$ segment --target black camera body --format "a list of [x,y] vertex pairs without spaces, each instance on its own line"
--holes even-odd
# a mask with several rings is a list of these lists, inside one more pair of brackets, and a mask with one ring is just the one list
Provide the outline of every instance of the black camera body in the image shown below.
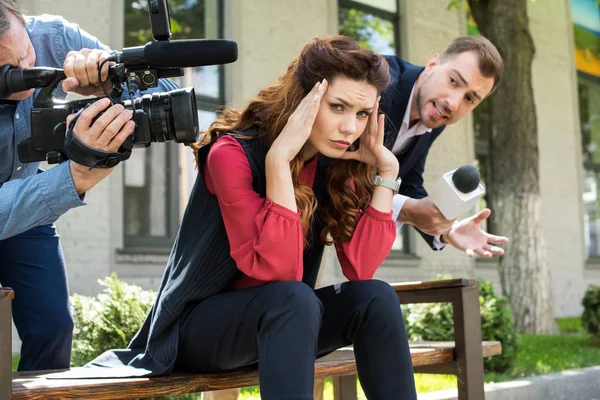
[[[190,144],[197,141],[199,131],[196,101],[194,89],[190,87],[166,92],[155,92],[118,102],[128,109],[133,110],[134,132],[122,146],[122,153],[137,147],[148,147],[153,142],[175,141],[179,143]],[[62,162],[68,158],[65,147],[65,138],[67,130],[66,121],[67,116],[79,112],[97,99],[86,99],[70,101],[57,100],[53,97],[53,93],[59,83],[66,77],[63,71],[59,69],[44,68],[49,79],[53,70],[52,81],[43,87],[36,98],[30,112],[32,137],[18,144],[19,158],[23,163],[41,161],[46,161],[51,164]],[[117,66],[109,68],[113,87],[111,97],[118,97],[122,95],[126,69]]]
[[[148,0],[148,11],[155,41],[136,47],[126,48],[121,52],[114,52],[105,62],[115,62],[108,70],[112,85],[110,95],[106,87],[102,89],[114,104],[118,103],[133,111],[134,132],[123,144],[117,153],[109,153],[88,147],[79,140],[66,125],[67,116],[81,111],[98,99],[92,98],[70,101],[54,99],[53,93],[58,84],[67,77],[62,69],[41,67],[19,69],[7,65],[0,67],[0,98],[8,98],[11,94],[34,88],[42,88],[34,101],[31,111],[31,137],[18,145],[19,160],[24,163],[40,161],[58,163],[70,158],[89,167],[111,167],[128,158],[133,147],[147,147],[153,142],[175,141],[179,143],[189,144],[197,141],[199,134],[198,116],[194,89],[190,87],[163,92],[152,92],[136,97],[137,92],[158,86],[158,79],[184,76],[183,68],[230,63],[237,60],[237,42],[229,40],[211,40],[199,39],[170,41],[171,31],[167,0]],[[126,86],[129,98],[121,101]]]

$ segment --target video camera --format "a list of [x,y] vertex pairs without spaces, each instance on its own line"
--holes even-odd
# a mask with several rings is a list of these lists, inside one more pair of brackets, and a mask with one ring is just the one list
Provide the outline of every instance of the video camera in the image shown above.
[[40,67],[21,69],[6,65],[0,68],[0,98],[8,98],[11,94],[35,88],[42,88],[34,101],[31,111],[31,138],[18,144],[19,159],[25,163],[45,160],[49,163],[58,163],[70,158],[83,165],[100,168],[111,168],[129,157],[133,147],[147,147],[153,142],[174,141],[187,144],[197,141],[199,133],[198,118],[194,89],[190,87],[161,93],[155,92],[136,97],[137,91],[157,87],[158,79],[183,76],[183,68],[230,63],[237,60],[237,42],[230,40],[215,40],[199,39],[170,41],[171,31],[167,0],[148,0],[148,8],[153,36],[155,40],[143,46],[124,48],[122,52],[115,52],[99,66],[99,76],[104,62],[116,62],[109,70],[112,86],[110,95],[102,84],[105,94],[116,104],[115,98],[120,98],[126,85],[130,99],[117,102],[133,112],[133,119],[136,125],[133,134],[126,140],[117,153],[108,153],[88,147],[75,136],[66,124],[67,116],[80,111],[97,99],[87,99],[68,101],[55,99],[53,93],[60,82],[66,78],[63,69]]

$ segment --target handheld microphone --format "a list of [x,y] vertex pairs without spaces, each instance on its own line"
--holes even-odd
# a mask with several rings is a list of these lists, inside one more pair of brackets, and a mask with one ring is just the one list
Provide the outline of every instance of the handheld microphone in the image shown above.
[[0,99],[6,99],[12,94],[25,91],[30,89],[41,88],[50,84],[54,79],[58,73],[62,73],[62,70],[54,68],[39,67],[27,68],[23,69],[19,68],[15,68],[9,65],[5,65],[0,68]]
[[453,219],[471,210],[479,198],[485,194],[485,190],[480,183],[480,175],[476,167],[465,165],[459,168],[449,172],[445,173],[429,192],[429,195],[438,209],[440,210],[446,219]]
[[115,52],[108,60],[122,63],[127,67],[149,67],[155,69],[183,68],[224,64],[234,62],[238,59],[238,49],[236,41],[223,39],[191,39],[170,41],[166,40],[150,42],[143,46],[126,48],[119,52]]

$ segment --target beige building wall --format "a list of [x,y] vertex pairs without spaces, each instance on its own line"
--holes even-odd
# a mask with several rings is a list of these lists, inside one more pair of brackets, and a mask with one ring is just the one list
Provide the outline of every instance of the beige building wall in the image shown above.
[[591,283],[600,283],[600,271],[586,268],[586,250],[584,240],[582,189],[582,153],[578,110],[577,79],[575,70],[573,33],[569,0],[553,0],[544,2],[529,2],[532,35],[536,46],[536,55],[533,65],[533,83],[538,119],[541,191],[542,195],[542,219],[547,247],[548,260],[552,275],[555,315],[560,316],[578,315],[582,312],[581,301],[587,285]]
[[238,42],[239,58],[237,62],[226,66],[226,100],[235,107],[242,107],[264,87],[275,82],[278,77],[283,74],[293,57],[298,54],[306,42],[312,38],[337,32],[337,0],[225,0],[225,36]]

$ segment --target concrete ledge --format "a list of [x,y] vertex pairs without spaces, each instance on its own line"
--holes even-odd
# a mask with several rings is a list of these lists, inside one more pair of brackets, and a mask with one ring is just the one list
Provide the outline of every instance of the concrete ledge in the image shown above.
[[[577,370],[570,370],[559,373],[532,377],[499,383],[485,384],[485,400],[600,400],[600,366],[596,366]],[[450,389],[441,391],[419,394],[418,400],[457,400],[457,389]]]

